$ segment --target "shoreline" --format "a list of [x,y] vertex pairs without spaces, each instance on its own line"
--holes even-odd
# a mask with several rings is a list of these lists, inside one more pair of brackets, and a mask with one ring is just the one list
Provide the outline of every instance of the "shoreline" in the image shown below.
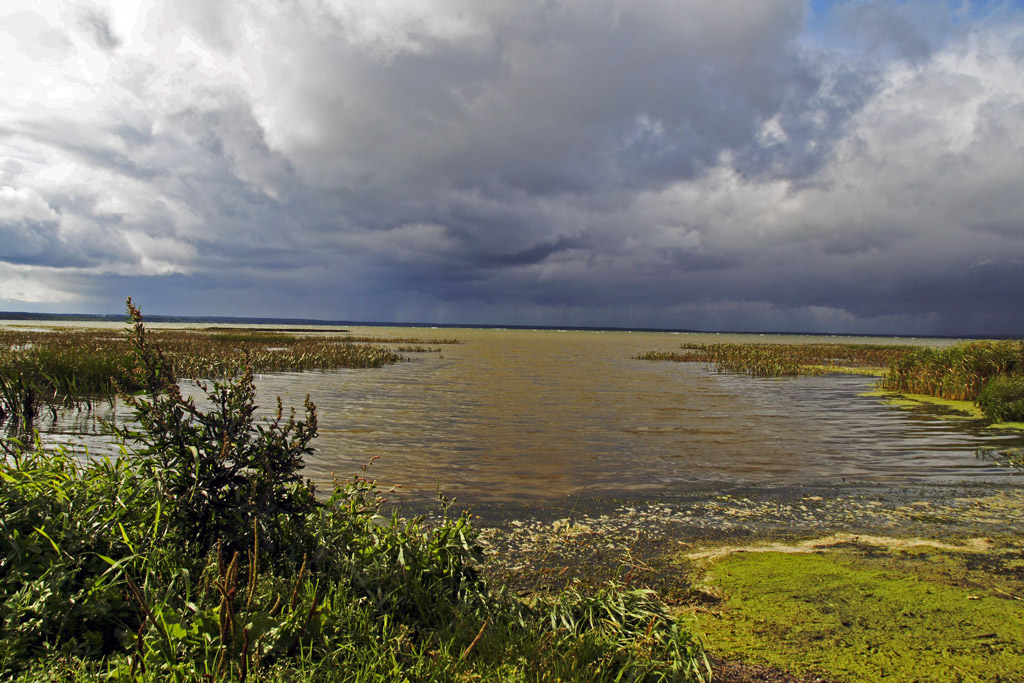
[[[627,576],[631,584],[655,590],[669,605],[685,599],[690,582],[680,567],[681,555],[728,547],[748,551],[754,545],[793,544],[832,536],[905,539],[961,543],[973,538],[996,539],[998,543],[1011,543],[1020,538],[1020,521],[1024,516],[1024,474],[1013,473],[1001,482],[849,484],[795,486],[723,485],[712,488],[695,486],[671,495],[615,497],[574,497],[552,502],[464,506],[455,500],[448,515],[470,510],[473,525],[479,532],[485,558],[483,569],[489,581],[522,594],[555,592],[575,583],[594,589]],[[404,517],[423,515],[430,524],[441,518],[439,504],[393,507]]]
[[[815,596],[807,578],[784,578],[808,562],[839,577],[835,590],[844,591],[855,604],[866,567],[881,569],[884,576],[865,596],[872,599],[900,601],[903,583],[940,579],[965,592],[939,606],[956,615],[961,600],[1020,600],[1024,554],[1020,531],[1024,499],[1024,475],[999,483],[849,485],[768,487],[740,486],[640,500],[582,499],[563,505],[495,505],[473,512],[485,555],[482,571],[487,580],[527,599],[568,589],[593,590],[612,582],[629,588],[652,589],[682,619],[698,619],[700,630],[708,630],[708,651],[718,683],[800,683],[853,680],[890,680],[863,674],[849,678],[813,652],[816,639],[794,647],[765,640],[759,629],[788,629],[795,623],[793,615],[778,617],[774,627],[761,620],[739,645],[720,639],[732,631],[713,631],[721,623],[750,625],[751,616],[732,600],[771,600],[780,583],[768,588],[755,581],[738,596],[722,586],[718,572],[759,557],[792,594],[779,609],[809,609],[831,614],[836,593]],[[890,620],[881,619],[827,632],[841,641],[899,639]],[[867,653],[860,655],[868,668],[878,663]],[[858,645],[837,646],[842,657]],[[929,616],[922,627],[931,628]]]
[[557,555],[560,542],[573,546],[601,542],[606,550],[643,546],[693,547],[702,543],[716,545],[735,540],[779,540],[818,537],[830,534],[935,538],[1018,537],[1024,502],[1024,474],[1004,483],[909,484],[806,486],[740,486],[644,498],[586,499],[555,505],[496,505],[471,508],[475,525],[480,529],[483,540],[502,556],[514,553]]
[[[734,531],[742,527],[739,521],[745,519],[751,523],[760,520],[761,527],[750,532],[780,531],[793,525],[817,528],[823,523],[844,523],[844,530],[851,530],[859,525],[840,509],[845,505],[864,513],[863,524],[870,528],[883,521],[887,510],[901,512],[914,503],[924,503],[944,511],[942,524],[971,527],[971,520],[957,519],[956,513],[970,510],[971,505],[958,505],[953,501],[1016,494],[1024,506],[1024,472],[1007,471],[1006,476],[949,482],[910,481],[892,482],[847,482],[827,484],[692,483],[673,492],[625,492],[614,495],[595,495],[584,492],[556,499],[521,502],[484,502],[454,498],[453,510],[468,509],[477,521],[487,527],[504,528],[516,520],[529,520],[545,524],[568,519],[577,520],[610,517],[639,511],[658,512],[666,524],[687,524],[703,529],[719,528]],[[414,498],[409,500],[397,500],[394,506],[403,516],[434,515],[439,507],[437,502]],[[903,522],[926,519],[919,510],[916,516],[905,515]],[[686,514],[687,510],[698,511],[704,515]]]

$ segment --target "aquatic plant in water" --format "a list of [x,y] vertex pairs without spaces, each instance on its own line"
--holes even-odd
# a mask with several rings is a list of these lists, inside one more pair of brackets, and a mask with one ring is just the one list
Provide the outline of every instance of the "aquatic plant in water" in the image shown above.
[[714,364],[718,372],[734,372],[765,377],[825,374],[835,372],[848,372],[852,369],[871,369],[879,371],[894,360],[901,357],[913,348],[901,345],[816,343],[719,343],[715,344],[687,343],[680,346],[680,351],[652,351],[638,356],[643,360],[665,360],[679,362],[701,362]]
[[[111,401],[120,389],[134,391],[141,390],[130,373],[131,363],[123,337],[104,330],[54,331],[0,331],[0,424],[9,419],[30,421],[42,410],[56,411],[63,408],[90,408],[93,401]],[[355,343],[346,335],[300,336],[269,331],[149,330],[148,334],[160,344],[170,371],[180,378],[205,379],[223,378],[239,372],[242,356],[255,373],[320,370],[339,368],[377,368],[403,360],[396,351],[375,344]]]
[[987,382],[994,376],[1020,374],[1024,371],[1024,342],[1017,340],[965,342],[945,349],[923,348],[914,350],[891,364],[888,372],[882,382],[882,388],[896,392],[924,394],[954,400],[975,400]]
[[877,372],[881,377],[878,387],[895,393],[918,394],[953,400],[976,401],[988,421],[995,422],[1024,422],[1024,341],[1018,340],[965,342],[943,349],[897,345],[810,343],[775,344],[759,343],[683,344],[680,351],[652,351],[640,355],[639,359],[684,362],[702,362],[713,364],[718,372],[734,372],[763,377],[827,374],[834,372]]

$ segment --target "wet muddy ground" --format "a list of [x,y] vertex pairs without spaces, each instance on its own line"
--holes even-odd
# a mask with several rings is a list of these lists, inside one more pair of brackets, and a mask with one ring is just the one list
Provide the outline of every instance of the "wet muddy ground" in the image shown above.
[[555,507],[501,506],[474,509],[489,572],[503,584],[520,591],[556,589],[570,582],[601,583],[615,578],[669,591],[668,600],[686,579],[677,570],[679,556],[717,548],[845,534],[879,537],[942,539],[995,538],[1019,538],[1024,501],[1024,475],[1010,485],[950,485],[721,488],[644,501],[577,498]]
[[[1024,500],[1023,475],[1007,484],[790,487],[722,487],[645,501],[576,498],[551,507],[493,506],[474,510],[486,559],[483,569],[491,582],[523,595],[556,590],[569,585],[597,587],[609,581],[654,589],[668,604],[680,610],[714,609],[723,597],[705,581],[699,567],[720,556],[737,551],[816,552],[833,549],[868,555],[924,546],[961,556],[974,577],[996,577],[1006,585],[1024,586],[1024,537],[1020,532]],[[713,658],[717,681],[827,681],[827,677],[725,658]]]

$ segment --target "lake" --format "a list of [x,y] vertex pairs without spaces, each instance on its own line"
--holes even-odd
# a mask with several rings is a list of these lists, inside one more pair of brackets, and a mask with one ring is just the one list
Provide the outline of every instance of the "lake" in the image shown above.
[[[260,404],[269,410],[276,395],[300,409],[306,392],[317,403],[320,429],[316,453],[307,459],[306,475],[319,482],[348,478],[373,458],[368,475],[386,485],[401,485],[397,500],[422,501],[439,489],[466,502],[542,503],[578,496],[656,496],[726,484],[790,486],[845,483],[941,483],[1007,481],[1014,474],[974,455],[979,445],[1024,445],[1021,434],[985,430],[970,422],[944,419],[935,411],[900,409],[871,394],[874,378],[842,375],[770,379],[716,373],[700,363],[649,362],[635,359],[642,351],[675,349],[683,342],[754,341],[813,341],[950,344],[943,340],[531,330],[348,327],[354,335],[461,339],[461,344],[440,346],[440,352],[406,354],[411,361],[380,369],[278,374],[256,378]],[[69,414],[53,425],[39,424],[54,439],[88,444],[93,453],[105,450],[95,415]]]

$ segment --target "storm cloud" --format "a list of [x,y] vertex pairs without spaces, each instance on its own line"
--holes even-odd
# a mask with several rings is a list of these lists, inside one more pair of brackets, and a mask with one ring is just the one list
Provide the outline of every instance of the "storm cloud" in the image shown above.
[[129,293],[150,313],[305,317],[357,320],[926,334],[1024,334],[1024,41],[1024,9],[1014,3],[751,0],[565,0],[553,2],[402,0],[387,2],[148,0],[51,4],[8,0],[0,15],[0,306],[9,310],[115,312]]

